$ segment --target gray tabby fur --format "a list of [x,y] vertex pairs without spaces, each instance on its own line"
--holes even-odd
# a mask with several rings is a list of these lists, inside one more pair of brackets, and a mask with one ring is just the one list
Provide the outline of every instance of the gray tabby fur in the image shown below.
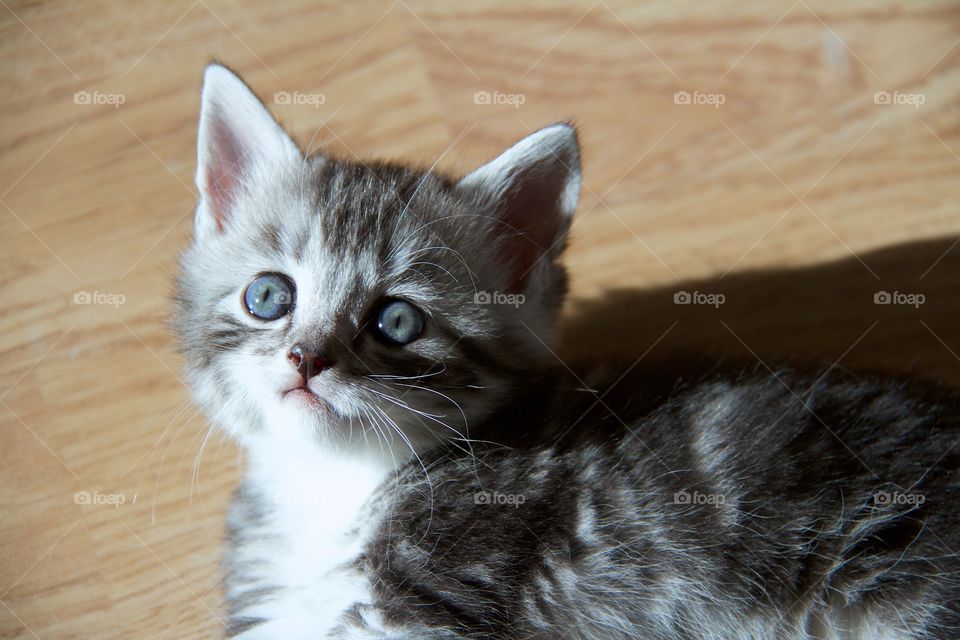
[[[243,638],[518,639],[522,638],[797,639],[960,638],[958,399],[914,384],[832,372],[698,369],[689,372],[674,364],[641,364],[621,379],[597,369],[580,373],[590,389],[557,364],[549,348],[567,280],[559,259],[579,188],[579,153],[572,128],[558,124],[531,135],[495,161],[462,180],[393,164],[346,162],[322,155],[304,157],[240,80],[216,64],[207,71],[201,117],[196,238],[184,255],[176,295],[175,322],[197,402],[246,449],[249,470],[230,512],[227,560],[228,635]],[[268,271],[285,272],[297,285],[297,305],[289,316],[268,324],[243,311],[240,293],[255,274]],[[383,345],[369,331],[371,308],[384,296],[412,301],[428,319],[424,336],[404,347]],[[318,409],[280,397],[284,386],[296,376],[285,354],[298,341],[321,346],[335,363],[309,383],[325,403]],[[478,291],[523,294],[524,304],[477,304]],[[226,201],[210,175],[230,184]]]

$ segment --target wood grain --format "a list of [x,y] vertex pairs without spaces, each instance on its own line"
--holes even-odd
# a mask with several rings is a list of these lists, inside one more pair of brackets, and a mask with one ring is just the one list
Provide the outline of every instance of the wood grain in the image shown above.
[[[651,1],[430,3],[423,1],[337,3],[167,2],[8,2],[0,8],[0,237],[3,243],[0,336],[0,638],[206,638],[218,635],[222,616],[218,565],[224,508],[243,461],[190,404],[167,325],[169,284],[178,252],[188,240],[192,216],[195,127],[202,68],[213,57],[234,66],[269,103],[276,92],[323,95],[323,103],[270,105],[303,145],[349,156],[406,158],[426,165],[445,152],[440,168],[459,172],[488,159],[513,140],[549,122],[572,119],[580,126],[586,184],[567,259],[573,275],[560,358],[602,354],[632,362],[649,349],[659,358],[678,352],[770,361],[786,358],[910,374],[960,387],[960,181],[960,9],[955,2],[695,2]],[[924,294],[922,306],[875,305],[872,296],[879,291]],[[679,291],[724,294],[722,307],[673,304]],[[676,104],[678,91],[700,100],[722,104]],[[78,304],[80,292],[96,293],[95,304]],[[902,104],[874,103],[881,90]],[[78,91],[91,95],[90,105],[75,102]],[[480,104],[478,91],[501,96]]]

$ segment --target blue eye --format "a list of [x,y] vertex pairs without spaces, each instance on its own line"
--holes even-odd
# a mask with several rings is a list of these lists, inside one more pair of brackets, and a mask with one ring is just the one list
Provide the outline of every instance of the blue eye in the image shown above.
[[376,330],[387,342],[396,345],[406,345],[420,337],[424,327],[423,315],[411,304],[402,300],[391,300],[382,305],[378,313]]
[[258,276],[248,284],[243,294],[243,298],[246,309],[253,316],[259,319],[270,321],[275,320],[287,314],[290,310],[294,301],[294,285],[290,280],[281,274],[273,273],[266,273]]

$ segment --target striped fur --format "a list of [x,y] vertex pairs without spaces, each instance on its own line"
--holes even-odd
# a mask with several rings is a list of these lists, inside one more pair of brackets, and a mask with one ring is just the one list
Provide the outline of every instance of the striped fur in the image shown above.
[[[709,369],[646,361],[621,380],[617,366],[574,373],[555,364],[552,331],[567,284],[560,258],[579,187],[579,153],[572,128],[558,124],[526,137],[494,161],[462,179],[394,164],[303,156],[241,80],[217,65],[207,71],[201,117],[196,238],[184,255],[175,297],[175,321],[196,399],[246,450],[246,473],[229,515],[226,593],[231,621],[225,635],[238,638],[463,639],[860,639],[960,637],[960,446],[960,398],[942,391],[897,381],[826,372]],[[297,286],[291,314],[267,323],[245,313],[241,293],[251,279],[262,272],[281,272]],[[377,339],[372,324],[381,300],[406,299],[423,312],[426,328],[421,338],[401,347]],[[283,393],[301,378],[287,359],[294,342],[320,349],[333,364],[305,383],[318,400],[308,405]]]

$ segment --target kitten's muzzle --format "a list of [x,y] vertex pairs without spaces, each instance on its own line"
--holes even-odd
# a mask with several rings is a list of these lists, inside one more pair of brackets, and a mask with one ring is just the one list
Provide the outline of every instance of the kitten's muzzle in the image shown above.
[[308,350],[300,344],[296,344],[291,349],[287,357],[298,371],[305,385],[310,378],[332,365],[332,361],[319,352]]

